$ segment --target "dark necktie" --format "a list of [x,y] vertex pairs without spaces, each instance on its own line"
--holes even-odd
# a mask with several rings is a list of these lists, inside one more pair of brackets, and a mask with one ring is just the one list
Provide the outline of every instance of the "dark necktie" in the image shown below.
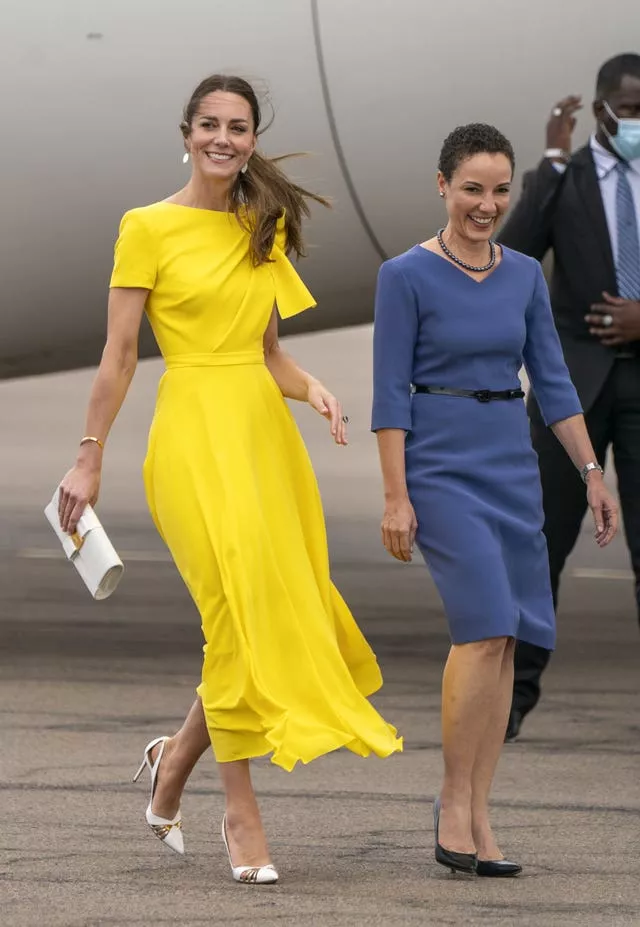
[[626,162],[620,161],[616,168],[618,175],[616,199],[617,252],[617,264],[616,269],[619,297],[634,300],[640,299],[640,247],[638,231],[638,218],[627,173],[630,168]]

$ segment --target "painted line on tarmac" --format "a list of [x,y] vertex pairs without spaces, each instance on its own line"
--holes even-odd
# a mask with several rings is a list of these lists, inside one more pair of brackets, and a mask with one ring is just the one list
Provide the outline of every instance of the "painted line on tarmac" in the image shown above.
[[634,579],[634,574],[631,570],[584,568],[576,568],[570,571],[570,575],[575,578],[588,579],[620,580],[627,581]]
[[[575,568],[570,571],[571,577],[579,579],[594,579],[620,581],[627,581],[635,579],[632,570],[585,568]],[[173,561],[168,551],[138,551],[119,551],[119,555],[123,561],[146,563],[168,563]],[[60,548],[24,548],[16,552],[16,556],[21,559],[52,560],[64,560],[64,554]]]
[[[119,556],[123,561],[148,563],[159,562],[172,562],[172,558],[168,552],[158,551],[118,551]],[[61,549],[31,548],[25,548],[17,551],[16,556],[21,559],[55,560],[66,559]]]

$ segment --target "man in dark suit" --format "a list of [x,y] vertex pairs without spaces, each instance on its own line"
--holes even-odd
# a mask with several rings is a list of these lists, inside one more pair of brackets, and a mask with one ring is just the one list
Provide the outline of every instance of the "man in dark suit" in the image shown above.
[[[541,260],[551,250],[554,258],[550,287],[553,310],[568,367],[583,404],[587,426],[602,467],[609,447],[613,450],[626,537],[636,581],[636,596],[640,615],[640,55],[624,53],[603,64],[598,75],[593,111],[597,127],[588,144],[571,155],[571,139],[581,98],[568,96],[553,109],[547,127],[547,150],[537,169],[524,175],[522,193],[499,237],[503,244]],[[582,482],[554,435],[545,427],[533,396],[528,405],[534,446],[539,458],[553,595],[556,605],[561,571],[577,540],[587,504]],[[522,642],[516,648],[514,695],[506,740],[516,739],[523,718],[538,703],[541,676],[549,660],[549,652]]]

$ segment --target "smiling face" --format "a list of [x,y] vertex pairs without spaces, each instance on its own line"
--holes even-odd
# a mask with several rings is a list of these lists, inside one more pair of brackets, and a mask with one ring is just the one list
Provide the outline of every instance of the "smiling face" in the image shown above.
[[249,102],[239,95],[231,92],[216,91],[201,98],[185,137],[185,146],[191,157],[194,172],[205,178],[232,181],[248,161],[255,148],[256,140],[252,111]]
[[512,177],[512,165],[506,154],[482,152],[463,159],[456,167],[448,183],[441,171],[438,175],[439,191],[444,194],[451,232],[461,238],[474,242],[485,241],[494,236],[502,216],[508,210]]

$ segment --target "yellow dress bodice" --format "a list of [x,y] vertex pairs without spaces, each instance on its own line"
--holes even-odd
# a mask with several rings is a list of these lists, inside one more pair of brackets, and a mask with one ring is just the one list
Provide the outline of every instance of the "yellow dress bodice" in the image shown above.
[[284,217],[278,221],[271,261],[255,268],[250,260],[247,233],[234,214],[159,202],[149,206],[133,209],[124,215],[115,249],[115,260],[110,287],[142,287],[151,291],[147,301],[147,315],[162,354],[170,366],[186,356],[216,354],[232,362],[235,355],[262,351],[262,339],[275,304],[281,318],[287,318],[316,305],[315,301],[285,254]]

